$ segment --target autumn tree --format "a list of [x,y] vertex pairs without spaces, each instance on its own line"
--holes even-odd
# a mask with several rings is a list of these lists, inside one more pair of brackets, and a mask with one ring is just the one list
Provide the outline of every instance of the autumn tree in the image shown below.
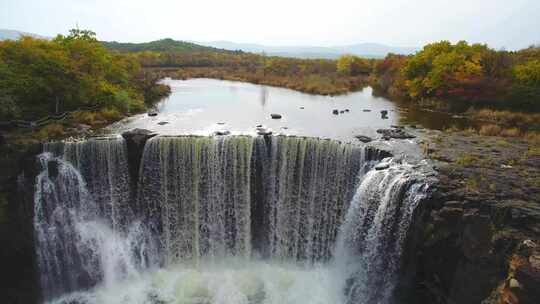
[[338,73],[349,76],[356,76],[362,74],[367,74],[371,72],[371,66],[369,62],[365,59],[352,55],[342,55],[337,61],[336,65]]

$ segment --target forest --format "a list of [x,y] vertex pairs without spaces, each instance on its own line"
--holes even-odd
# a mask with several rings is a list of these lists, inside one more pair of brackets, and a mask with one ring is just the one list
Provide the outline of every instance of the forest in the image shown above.
[[[158,83],[162,76],[183,79],[202,77],[243,81],[285,87],[309,93],[329,95],[344,94],[371,84],[377,94],[426,107],[448,110],[470,111],[494,120],[511,117],[507,112],[540,112],[540,48],[534,46],[518,51],[494,50],[483,44],[469,44],[463,41],[454,44],[446,41],[429,44],[416,54],[407,56],[391,54],[382,59],[367,59],[345,54],[336,60],[290,58],[218,49],[170,39],[137,44],[97,41],[95,33],[85,30],[72,30],[68,36],[60,35],[51,40],[24,37],[16,41],[8,40],[0,42],[0,120],[15,119],[32,119],[64,111],[87,107],[97,107],[96,117],[85,117],[84,121],[111,120],[144,110],[155,101],[168,94],[168,88]],[[493,112],[475,110],[488,108],[499,112]],[[514,115],[510,119],[529,121]]]
[[0,41],[0,121],[16,119],[34,120],[46,116],[74,110],[92,108],[96,111],[80,114],[87,117],[94,115],[104,120],[115,120],[125,115],[143,111],[150,104],[168,93],[168,87],[158,84],[159,78],[142,68],[136,56],[117,52],[111,52],[101,45],[92,31],[74,29],[67,36],[59,35],[51,40],[22,37],[21,39]]
[[421,51],[409,56],[389,54],[384,59],[366,59],[351,55],[345,55],[336,60],[322,59],[303,59],[267,56],[239,51],[228,51],[199,46],[185,45],[170,39],[166,39],[140,45],[139,47],[104,43],[109,49],[132,53],[143,67],[159,71],[164,75],[182,79],[202,77],[245,81],[286,87],[305,92],[328,95],[341,94],[359,89],[368,84],[373,86],[377,93],[396,99],[417,103],[423,106],[436,106],[440,108],[457,108],[484,107],[502,110],[523,111],[540,111],[540,48],[534,46],[518,51],[495,50],[484,44],[469,44],[464,41],[454,43],[442,41],[426,45]]
[[460,105],[520,111],[540,111],[540,48],[534,46],[518,51],[496,51],[483,44],[469,44],[464,41],[453,44],[447,41],[443,41],[426,45],[420,52],[410,56],[405,56],[390,54],[383,59],[376,62],[370,80],[371,84],[381,92],[395,98],[413,101],[421,104],[435,102],[447,107],[453,104]]
[[328,59],[304,59],[269,56],[239,51],[230,51],[201,46],[185,42],[165,39],[147,43],[135,44],[108,42],[103,42],[104,46],[114,51],[133,54],[142,66],[166,76],[179,79],[202,77],[243,81],[254,83],[285,87],[308,93],[328,95],[341,94],[360,89],[367,84],[368,76],[372,69],[375,60],[352,56],[344,56],[337,61]]

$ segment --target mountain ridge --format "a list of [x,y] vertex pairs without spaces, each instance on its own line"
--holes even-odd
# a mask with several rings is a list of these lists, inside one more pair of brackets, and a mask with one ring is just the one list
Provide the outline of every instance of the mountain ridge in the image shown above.
[[270,55],[288,55],[294,57],[308,57],[321,56],[325,58],[335,58],[347,54],[371,57],[383,57],[390,53],[409,55],[421,49],[416,47],[402,47],[390,46],[378,43],[360,43],[347,45],[322,47],[324,46],[271,46],[253,43],[240,43],[224,40],[206,42],[192,41],[197,44],[230,50],[241,50],[247,52],[260,53],[264,52]]
[[[219,40],[206,42],[183,40],[178,40],[170,38],[165,38],[152,41],[139,43],[110,41],[102,41],[103,45],[108,48],[120,51],[177,51],[181,52],[185,51],[228,52],[240,51],[252,53],[264,53],[270,56],[277,56],[297,58],[315,58],[334,59],[340,56],[347,54],[355,55],[370,58],[382,58],[391,53],[407,55],[412,54],[421,49],[416,47],[401,47],[393,46],[377,43],[361,43],[345,45],[327,46],[275,46],[253,43],[241,43],[225,40]],[[18,39],[22,36],[29,36],[44,39],[50,39],[49,37],[43,36],[38,34],[8,29],[0,29],[0,40],[13,39]]]

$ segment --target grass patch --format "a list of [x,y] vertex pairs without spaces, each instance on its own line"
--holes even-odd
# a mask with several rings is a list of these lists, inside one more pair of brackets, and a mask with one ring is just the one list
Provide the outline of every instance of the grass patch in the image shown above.
[[472,128],[468,128],[464,130],[463,129],[462,134],[465,136],[470,136],[477,135],[478,133],[476,129]]
[[487,124],[489,125],[484,125],[480,128],[479,133],[480,135],[487,136],[499,136],[502,130],[499,126],[491,124]]
[[496,145],[502,147],[509,147],[511,144],[507,141],[503,139],[500,139],[496,141]]
[[468,192],[479,192],[481,187],[482,177],[478,175],[474,175],[469,177],[464,181],[465,183],[465,190]]
[[456,160],[456,163],[461,166],[468,167],[473,165],[477,165],[481,163],[481,158],[475,155],[469,154],[460,154]]
[[58,139],[63,137],[66,133],[63,125],[54,123],[56,124],[50,124],[42,128],[37,132],[36,136],[39,140],[46,141],[44,140]]
[[508,128],[510,129],[505,129],[501,130],[500,135],[504,137],[520,137],[522,132],[517,128]]
[[540,132],[526,132],[523,137],[530,143],[533,144],[540,145]]
[[540,147],[529,147],[529,149],[525,152],[524,157],[526,159],[534,157],[540,157]]
[[102,109],[99,113],[99,116],[109,122],[120,120],[123,116],[117,109],[111,108],[104,108],[106,109]]
[[498,110],[484,109],[478,110],[472,109],[467,112],[473,119],[487,121],[501,125],[515,127],[524,130],[530,129],[532,127],[536,126],[540,126],[540,113],[532,113],[516,112],[504,110],[505,111]]

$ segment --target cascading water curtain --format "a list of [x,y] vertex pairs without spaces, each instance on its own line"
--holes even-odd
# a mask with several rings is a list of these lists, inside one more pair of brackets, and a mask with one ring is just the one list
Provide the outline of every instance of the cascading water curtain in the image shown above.
[[149,140],[144,150],[140,174],[138,207],[142,212],[153,234],[161,259],[161,264],[168,265],[189,259],[197,261],[201,257],[221,257],[229,255],[249,257],[251,253],[250,170],[253,141],[253,137],[222,137],[218,138],[194,137],[157,137]]
[[344,288],[346,293],[347,303],[373,304],[378,303],[387,304],[393,301],[393,294],[399,275],[402,253],[414,212],[419,202],[426,197],[429,185],[425,181],[425,177],[410,166],[403,164],[393,164],[386,170],[370,170],[363,178],[361,183],[354,196],[345,221],[341,229],[336,248],[335,260],[339,271],[345,274],[346,279]]
[[147,266],[142,264],[147,254],[138,245],[144,237],[144,230],[141,224],[135,220],[128,204],[129,190],[129,179],[127,168],[127,153],[125,143],[120,137],[109,139],[98,139],[79,142],[54,143],[45,145],[45,152],[39,156],[42,172],[37,176],[34,209],[34,226],[36,234],[36,248],[44,298],[49,299],[62,293],[89,287],[101,282],[110,283],[126,276],[135,275],[139,269]]
[[363,161],[363,150],[350,145],[344,145],[335,141],[310,138],[281,136],[271,138],[270,144],[260,137],[257,142],[258,147],[256,156],[262,164],[263,175],[262,182],[263,196],[261,194],[264,213],[262,217],[266,228],[263,251],[265,256],[280,259],[295,259],[308,262],[323,261],[330,258],[338,231],[357,184],[357,176]]
[[[203,263],[223,260],[230,257],[248,262],[262,258],[281,265],[297,264],[305,270],[322,266],[335,268],[336,278],[325,277],[325,281],[337,281],[344,286],[334,289],[337,296],[343,293],[347,303],[390,303],[395,284],[399,275],[402,252],[415,207],[425,197],[426,187],[422,175],[406,164],[391,163],[386,170],[372,169],[384,153],[335,141],[291,136],[264,137],[232,136],[211,137],[185,136],[172,137],[158,136],[146,141],[140,165],[137,189],[130,189],[126,142],[121,137],[48,144],[40,158],[42,170],[36,181],[34,228],[36,235],[36,247],[43,291],[46,299],[98,285],[110,286],[127,278],[142,279],[141,271],[161,267],[170,269],[177,265],[201,267]],[[276,295],[287,290],[278,288],[271,283],[264,285],[265,280],[258,280],[258,289]],[[255,303],[266,303],[265,294],[257,292]],[[238,286],[230,290],[244,290]]]

